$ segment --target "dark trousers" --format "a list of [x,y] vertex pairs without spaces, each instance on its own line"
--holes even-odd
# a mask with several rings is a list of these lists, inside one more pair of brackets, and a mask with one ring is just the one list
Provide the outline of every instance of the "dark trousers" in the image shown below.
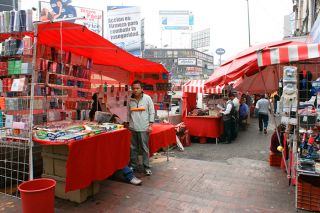
[[266,129],[268,125],[268,122],[269,118],[268,114],[264,114],[260,113],[258,114],[259,122],[259,130],[262,131],[264,127]]
[[231,126],[232,124],[231,129],[231,136],[232,140],[235,140],[237,137],[239,129],[239,124],[238,126],[239,118],[237,117],[235,118],[231,118]]
[[224,136],[225,140],[229,143],[231,143],[233,137],[232,133],[233,135],[233,129],[232,131],[233,123],[234,123],[233,119],[227,119],[229,120],[225,120],[224,123]]

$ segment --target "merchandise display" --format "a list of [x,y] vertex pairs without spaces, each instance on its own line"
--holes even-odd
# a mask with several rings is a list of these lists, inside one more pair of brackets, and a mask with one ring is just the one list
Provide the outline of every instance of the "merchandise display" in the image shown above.
[[5,33],[20,32],[31,31],[33,30],[32,15],[32,11],[33,10],[29,9],[27,10],[23,10],[15,11],[17,10],[6,11],[0,12],[0,33]]
[[125,126],[111,123],[103,123],[99,125],[96,123],[88,122],[90,123],[83,123],[76,125],[74,125],[75,122],[70,123],[68,126],[67,123],[61,124],[62,123],[57,124],[53,124],[47,127],[39,126],[34,128],[33,138],[38,141],[47,141],[61,143],[67,143],[72,141],[81,140],[85,138],[91,137],[106,132],[111,132],[122,128]]
[[[312,200],[309,207],[301,204],[302,200],[301,195],[306,194],[310,194],[309,190],[305,188],[301,188],[300,184],[306,184],[301,180],[307,176],[320,177],[320,136],[319,127],[320,107],[319,79],[313,81],[313,76],[312,72],[292,66],[284,66],[283,71],[283,82],[281,81],[282,87],[279,111],[281,116],[281,122],[287,126],[287,130],[286,147],[283,149],[278,149],[282,152],[287,149],[289,149],[288,170],[290,176],[289,180],[299,188],[296,192],[296,204],[297,208],[301,208],[309,210],[316,210],[310,207],[317,205]],[[308,200],[310,197],[306,197]],[[320,208],[315,208],[319,210]]]

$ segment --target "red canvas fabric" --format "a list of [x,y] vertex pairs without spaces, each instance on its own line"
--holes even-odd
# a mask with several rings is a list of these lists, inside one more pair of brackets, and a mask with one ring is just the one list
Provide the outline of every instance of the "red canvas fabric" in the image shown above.
[[[282,47],[292,45],[301,44],[305,43],[290,41],[278,41],[276,42],[272,42],[253,46],[236,55],[228,60],[215,70],[208,80],[205,82],[205,86],[209,86],[224,85],[236,80],[242,77],[251,76],[255,74],[259,71],[258,62],[257,51],[264,49],[278,47]],[[270,61],[270,59],[266,58],[265,61]]]
[[153,124],[152,129],[152,131],[149,138],[149,150],[150,156],[151,156],[161,148],[165,148],[169,146],[170,145],[176,144],[176,133],[175,128],[173,125],[169,124]]
[[188,116],[184,118],[184,121],[188,130],[189,130],[189,135],[193,136],[202,137],[216,138],[220,137],[223,133],[223,124],[222,117],[218,117],[200,116]]
[[261,68],[261,66],[266,66],[274,64],[278,64],[283,63],[300,61],[312,59],[320,57],[320,44],[316,43],[317,44],[302,44],[290,45],[282,46],[274,48],[267,48],[259,52],[258,53],[258,64]]
[[186,114],[188,113],[194,109],[196,108],[197,102],[197,94],[195,93],[183,93],[182,100],[183,101],[182,108],[182,118],[183,118],[188,115]]
[[[160,64],[137,57],[134,56],[113,44],[99,35],[89,30],[85,27],[81,25],[68,22],[48,23],[50,22],[38,25],[38,44],[46,45],[74,53],[81,56],[92,58],[94,64],[121,68],[123,71],[127,71],[131,73],[167,73],[166,69]],[[2,40],[11,36],[11,34],[1,34],[0,37]],[[25,32],[20,35],[27,35],[33,37],[33,32]]]
[[[66,192],[84,188],[89,186],[94,181],[99,181],[111,176],[116,171],[123,168],[128,165],[130,154],[130,145],[131,135],[129,130],[125,129],[122,129],[117,131],[105,133],[81,140],[68,143],[69,152],[66,169],[66,186],[65,190]],[[35,142],[46,145],[61,145],[61,143],[53,142],[39,141],[35,140]]]
[[[60,145],[64,144],[68,145],[69,152],[66,169],[66,185],[65,192],[81,189],[87,187],[94,181],[99,181],[111,176],[116,171],[123,168],[128,165],[130,156],[130,147],[131,135],[129,130],[125,129],[122,129],[117,131],[105,133],[81,140],[67,143],[60,143],[47,141],[37,140],[34,139],[34,141],[44,145]],[[150,156],[151,156],[160,149],[176,143],[175,128],[172,124],[154,124],[152,132],[149,138],[149,142]]]

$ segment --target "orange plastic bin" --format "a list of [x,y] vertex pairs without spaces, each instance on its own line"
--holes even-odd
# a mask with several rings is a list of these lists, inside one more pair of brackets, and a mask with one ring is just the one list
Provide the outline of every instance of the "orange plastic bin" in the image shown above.
[[56,181],[51,179],[41,178],[40,179],[36,179],[24,182],[18,186],[19,191],[20,191],[22,203],[22,208],[24,213],[53,213],[54,211],[54,198]]

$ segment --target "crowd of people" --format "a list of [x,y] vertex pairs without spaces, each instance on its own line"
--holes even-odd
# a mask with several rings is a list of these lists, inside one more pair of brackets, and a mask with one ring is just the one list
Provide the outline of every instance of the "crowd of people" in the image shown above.
[[[229,96],[224,98],[225,102],[225,107],[219,112],[223,115],[224,129],[224,133],[220,140],[221,143],[230,143],[235,140],[238,134],[239,129],[245,130],[247,126],[247,122],[249,117],[257,117],[259,121],[259,132],[267,134],[268,125],[269,119],[269,113],[271,113],[271,107],[269,97],[267,94],[263,95],[255,94],[257,95],[252,96],[247,93],[241,95],[239,101],[237,92],[232,91],[227,95]],[[278,111],[277,110],[277,105],[278,97],[275,93],[273,102],[274,112]]]

